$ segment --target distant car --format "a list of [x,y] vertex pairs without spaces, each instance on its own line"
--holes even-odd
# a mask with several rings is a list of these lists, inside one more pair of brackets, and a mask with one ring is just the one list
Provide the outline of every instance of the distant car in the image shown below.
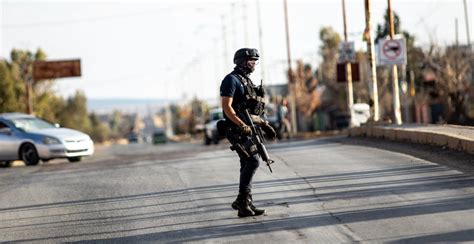
[[222,109],[218,108],[219,109],[213,109],[209,112],[209,116],[207,120],[208,121],[205,125],[204,132],[204,141],[205,145],[210,145],[211,143],[218,144],[220,140],[225,138],[221,136],[220,136],[217,131],[217,122],[222,119],[223,119],[223,114]]
[[22,160],[27,165],[37,165],[40,160],[46,161],[57,158],[66,158],[71,162],[76,162],[80,161],[82,157],[92,155],[94,151],[94,143],[88,135],[73,129],[63,128],[59,128],[59,126],[40,119],[34,116],[20,113],[4,113],[0,115],[0,161],[8,166],[11,161],[16,160]]
[[129,132],[128,134],[127,132],[126,138],[127,136],[128,143],[139,143],[141,142],[141,138],[139,134],[135,132]]
[[163,128],[156,128],[152,135],[152,143],[156,145],[156,144],[165,143],[167,142],[167,138],[165,129]]
[[273,104],[270,103],[265,105],[265,118],[274,129],[276,133],[276,137],[280,140],[280,139],[285,138],[290,139],[289,128],[284,121],[279,119],[278,112],[279,107]]

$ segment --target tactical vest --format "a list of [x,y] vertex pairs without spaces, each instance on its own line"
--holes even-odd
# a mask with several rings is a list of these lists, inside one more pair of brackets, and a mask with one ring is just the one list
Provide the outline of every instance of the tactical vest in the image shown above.
[[257,92],[258,88],[254,85],[250,79],[239,74],[235,72],[232,73],[237,77],[244,87],[245,97],[245,101],[242,103],[237,105],[237,109],[240,111],[245,111],[243,110],[248,109],[250,114],[259,116],[263,115],[264,111],[265,104],[264,101],[264,96],[263,92]]

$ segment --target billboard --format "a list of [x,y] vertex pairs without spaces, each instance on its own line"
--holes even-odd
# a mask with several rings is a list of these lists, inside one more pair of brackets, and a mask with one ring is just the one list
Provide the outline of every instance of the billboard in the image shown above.
[[70,60],[46,61],[38,61],[34,62],[33,67],[33,79],[36,81],[44,79],[51,79],[67,77],[76,77],[81,76],[81,68],[80,59]]

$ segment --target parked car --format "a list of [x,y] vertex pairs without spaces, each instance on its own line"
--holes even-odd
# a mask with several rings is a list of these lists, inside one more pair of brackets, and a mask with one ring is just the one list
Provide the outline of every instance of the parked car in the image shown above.
[[265,105],[265,115],[264,117],[274,129],[276,133],[276,136],[279,140],[283,138],[289,139],[290,138],[289,127],[289,122],[286,122],[280,119],[279,120],[278,111],[279,107],[273,104],[270,103]]
[[166,143],[167,142],[167,138],[165,129],[163,128],[156,128],[152,135],[152,142],[154,145],[162,143]]
[[218,144],[220,139],[224,139],[224,137],[219,135],[217,131],[217,122],[222,119],[223,119],[223,113],[221,108],[216,108],[218,109],[213,109],[209,112],[209,116],[205,125],[204,134],[204,141],[205,145],[210,145],[211,143]]
[[56,124],[52,124],[34,116],[20,113],[4,113],[0,115],[0,161],[8,166],[10,161],[17,160],[21,160],[27,165],[37,165],[41,159],[45,162],[52,159],[59,158],[66,158],[71,162],[76,162],[81,161],[82,157],[92,155],[94,151],[94,143],[88,135],[73,129],[61,128]]
[[132,131],[130,133],[129,131],[126,135],[127,140],[129,144],[134,143],[141,143],[141,138],[140,134]]

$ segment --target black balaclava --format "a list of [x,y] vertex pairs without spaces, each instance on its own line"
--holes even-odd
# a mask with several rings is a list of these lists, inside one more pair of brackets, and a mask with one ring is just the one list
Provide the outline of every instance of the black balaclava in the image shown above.
[[245,58],[241,60],[239,60],[239,61],[234,69],[235,70],[237,70],[241,72],[246,76],[248,77],[253,71],[254,73],[255,68],[251,69],[253,68],[249,65],[248,64],[248,60],[250,60]]

